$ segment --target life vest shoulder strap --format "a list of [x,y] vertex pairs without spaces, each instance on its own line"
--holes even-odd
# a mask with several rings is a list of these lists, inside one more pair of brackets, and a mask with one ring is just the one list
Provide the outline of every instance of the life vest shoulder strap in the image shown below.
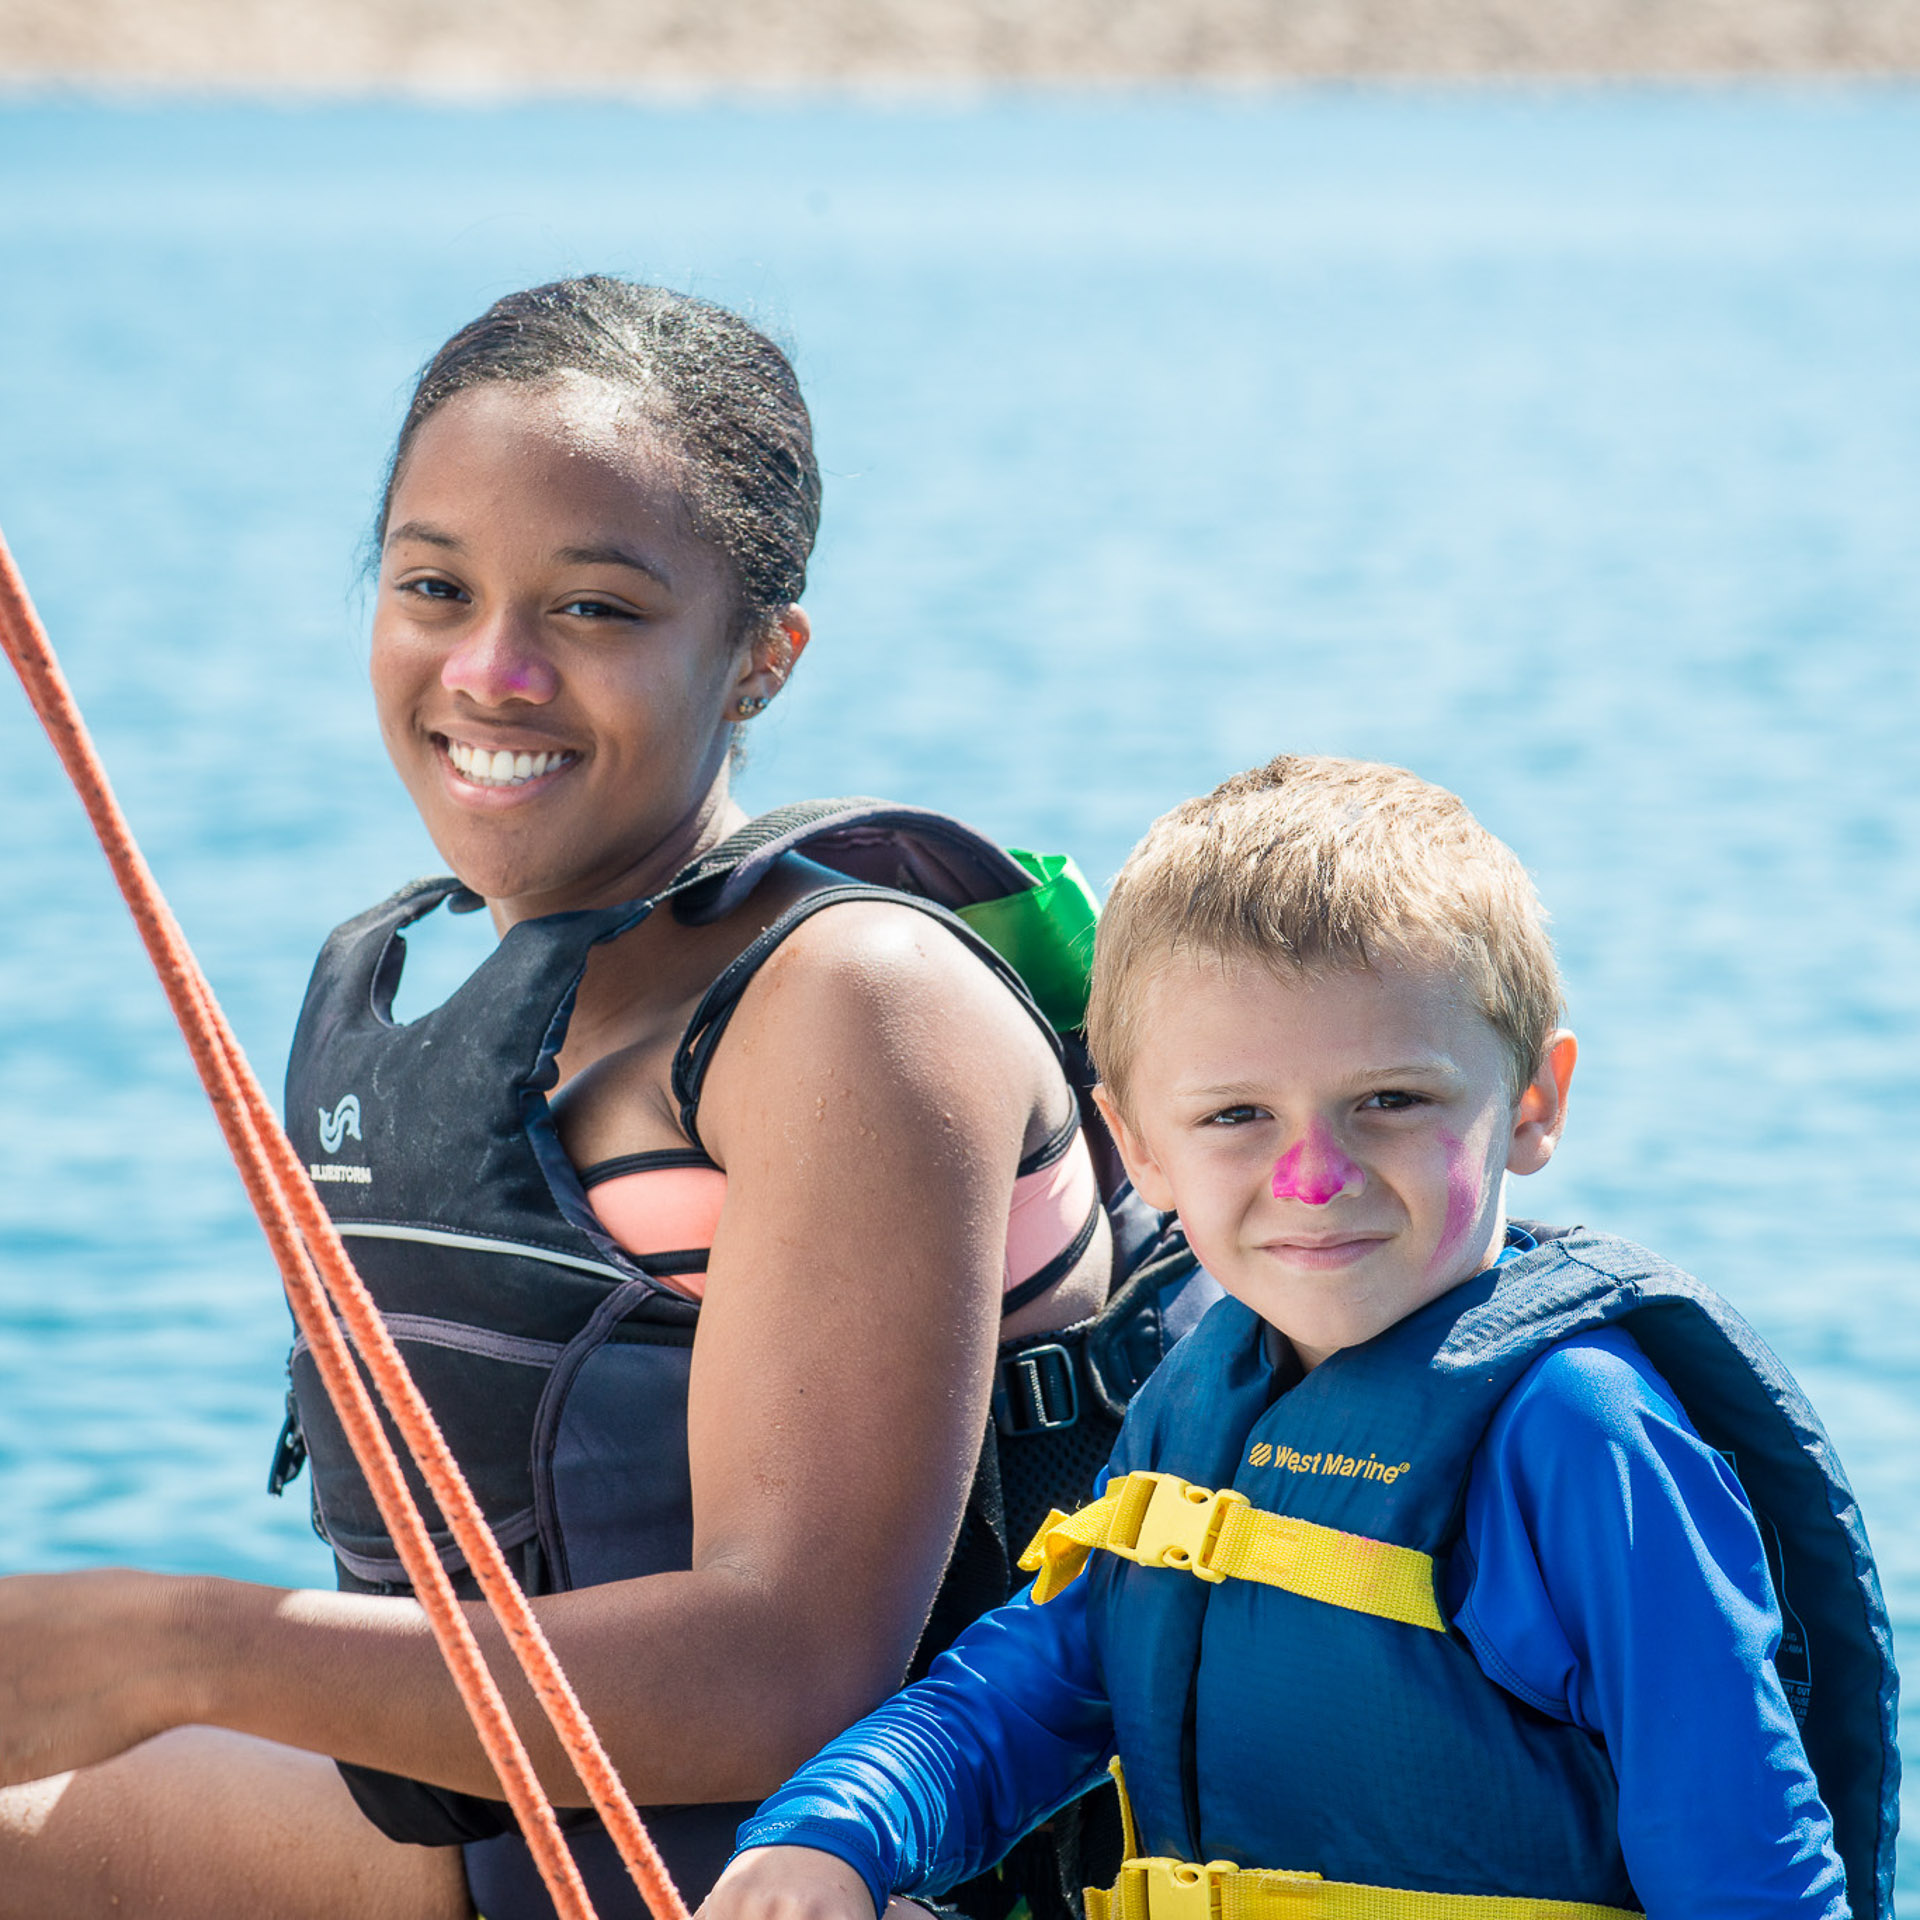
[[677,917],[694,924],[717,920],[741,904],[779,860],[797,850],[852,878],[927,897],[949,906],[994,900],[1032,890],[1035,880],[1013,857],[970,827],[936,811],[862,796],[795,803],[760,815],[682,871],[668,887]]
[[[940,921],[999,978],[1027,1014],[1057,1059],[1063,1059],[1062,1043],[1015,970],[991,946],[945,906],[927,897],[868,883],[854,882],[822,888],[806,895],[779,914],[715,979],[696,1007],[675,1054],[671,1070],[671,1086],[685,1137],[704,1153],[696,1116],[706,1075],[719,1044],[748,986],[773,953],[805,922],[824,909],[850,901],[874,901],[907,908]],[[1070,1124],[1076,1131],[1080,1121],[1076,1100]]]
[[1112,1481],[1101,1498],[1070,1516],[1054,1510],[1020,1559],[1021,1570],[1037,1573],[1033,1599],[1043,1605],[1076,1577],[1096,1549],[1141,1565],[1183,1571],[1210,1582],[1244,1579],[1359,1612],[1441,1632],[1448,1630],[1436,1596],[1433,1558],[1416,1550],[1255,1508],[1235,1489],[1209,1490],[1167,1473],[1139,1470]]

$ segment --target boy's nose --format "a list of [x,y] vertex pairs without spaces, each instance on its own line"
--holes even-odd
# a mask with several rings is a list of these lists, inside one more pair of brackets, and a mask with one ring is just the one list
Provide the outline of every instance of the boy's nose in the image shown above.
[[1324,1206],[1348,1191],[1356,1191],[1364,1182],[1364,1170],[1346,1154],[1328,1128],[1317,1119],[1274,1165],[1272,1189],[1275,1199],[1292,1199],[1311,1206]]

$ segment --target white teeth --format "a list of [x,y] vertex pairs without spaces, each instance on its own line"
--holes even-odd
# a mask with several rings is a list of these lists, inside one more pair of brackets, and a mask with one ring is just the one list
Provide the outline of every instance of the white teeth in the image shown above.
[[576,756],[566,752],[516,753],[506,749],[489,750],[450,740],[446,744],[447,755],[457,772],[470,784],[493,787],[522,785],[558,768]]

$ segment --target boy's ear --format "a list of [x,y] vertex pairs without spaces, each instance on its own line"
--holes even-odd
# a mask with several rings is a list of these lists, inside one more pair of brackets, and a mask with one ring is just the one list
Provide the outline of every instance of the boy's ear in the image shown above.
[[1547,1165],[1557,1146],[1566,1122],[1570,1083],[1578,1056],[1578,1043],[1572,1031],[1559,1029],[1550,1037],[1532,1081],[1522,1092],[1516,1108],[1506,1165],[1508,1170],[1521,1175],[1535,1173]]
[[1175,1204],[1171,1188],[1141,1135],[1128,1123],[1104,1085],[1096,1084],[1092,1090],[1093,1097],[1118,1149],[1127,1172],[1136,1190],[1149,1205],[1163,1212],[1175,1211]]

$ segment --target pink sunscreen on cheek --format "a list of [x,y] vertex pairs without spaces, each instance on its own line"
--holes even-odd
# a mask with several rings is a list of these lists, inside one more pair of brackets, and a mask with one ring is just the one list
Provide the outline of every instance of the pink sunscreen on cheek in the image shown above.
[[1275,1164],[1271,1188],[1275,1199],[1294,1199],[1311,1206],[1323,1206],[1364,1180],[1364,1170],[1345,1153],[1322,1123],[1315,1120],[1304,1135]]
[[1462,1139],[1442,1130],[1437,1134],[1447,1154],[1447,1205],[1442,1234],[1430,1267],[1436,1269],[1453,1255],[1473,1225],[1479,1212],[1482,1195],[1481,1170],[1473,1154]]

